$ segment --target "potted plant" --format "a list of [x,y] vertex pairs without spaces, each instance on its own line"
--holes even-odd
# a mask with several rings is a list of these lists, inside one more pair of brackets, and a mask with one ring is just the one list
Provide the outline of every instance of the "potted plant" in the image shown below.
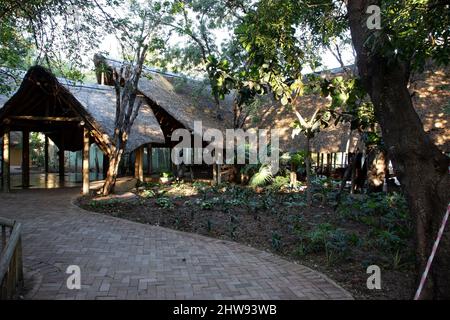
[[171,182],[173,180],[173,176],[172,172],[168,171],[166,171],[161,173],[160,178],[161,183],[165,184]]

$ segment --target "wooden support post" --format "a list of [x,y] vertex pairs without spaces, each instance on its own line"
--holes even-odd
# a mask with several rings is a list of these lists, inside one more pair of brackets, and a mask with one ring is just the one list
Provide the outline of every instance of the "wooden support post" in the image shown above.
[[217,168],[215,163],[212,165],[213,169],[212,167],[213,171],[213,179],[212,184],[215,185],[217,181]]
[[10,155],[9,151],[10,141],[10,133],[9,128],[5,128],[3,135],[3,191],[5,192],[9,192],[10,190]]
[[143,182],[143,147],[139,147],[139,148],[135,150],[135,173],[134,175],[137,180],[141,182]]
[[87,128],[84,128],[83,133],[83,148],[82,157],[83,155],[82,164],[82,178],[83,184],[82,191],[83,195],[85,195],[89,194],[89,174],[90,172],[89,167],[90,141],[89,132]]
[[48,173],[49,171],[49,139],[47,135],[45,135],[44,150],[44,165],[45,173]]
[[221,184],[221,165],[219,164],[215,165],[217,166],[217,183],[218,185]]
[[64,148],[64,137],[65,136],[61,135],[61,140],[60,147],[58,151],[59,169],[58,167],[59,173],[59,181],[63,183],[64,181],[65,170],[64,165],[65,165]]
[[148,144],[147,147],[147,174],[150,175],[152,174],[152,148],[151,144]]
[[327,154],[327,168],[328,174],[331,173],[332,167],[332,154]]
[[316,173],[320,167],[320,154],[321,153],[317,152],[317,156],[316,167]]
[[320,155],[320,162],[321,174],[323,174],[324,166],[324,155],[322,152]]
[[17,249],[16,256],[17,262],[16,260],[17,270],[17,275],[18,285],[21,286],[23,285],[24,279],[23,260],[22,254],[23,256],[22,249],[22,240],[20,235],[17,244]]
[[333,153],[333,169],[336,169],[337,157],[337,153]]
[[30,163],[29,142],[29,132],[28,130],[24,130],[23,132],[22,130],[22,187],[29,187],[30,175]]

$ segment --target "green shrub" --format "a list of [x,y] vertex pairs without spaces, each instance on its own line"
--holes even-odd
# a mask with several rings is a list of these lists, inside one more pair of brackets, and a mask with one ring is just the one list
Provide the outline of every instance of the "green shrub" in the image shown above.
[[278,191],[282,189],[284,187],[288,186],[290,182],[290,178],[289,177],[281,176],[276,176],[273,180],[269,188],[274,191]]
[[150,198],[155,196],[156,194],[153,190],[149,189],[145,189],[147,190],[142,191],[140,194],[141,197],[146,198]]
[[412,221],[408,213],[406,201],[402,195],[398,193],[387,194],[381,193],[374,193],[367,195],[361,195],[357,197],[350,196],[344,197],[338,209],[338,214],[344,219],[350,219],[364,224],[370,227],[370,231],[368,235],[368,243],[369,245],[391,253],[395,252],[406,245],[412,234]]
[[201,201],[200,204],[201,209],[204,210],[212,210],[214,206],[214,203],[211,201]]
[[263,186],[267,184],[273,180],[273,175],[271,170],[272,170],[270,165],[262,165],[259,169],[252,177],[249,182],[250,186],[254,187]]
[[156,200],[156,203],[159,207],[167,209],[171,208],[175,207],[174,206],[171,199],[166,197],[161,197]]
[[342,229],[337,228],[328,223],[323,223],[318,225],[312,230],[308,232],[301,232],[301,242],[304,247],[303,252],[325,252],[328,262],[331,263],[334,259],[347,257],[351,246],[354,241],[354,236],[351,236]]
[[272,247],[275,251],[279,251],[281,248],[282,244],[281,235],[276,231],[272,231],[271,237],[271,241]]
[[161,172],[160,177],[165,178],[169,178],[173,177],[173,173],[169,171],[163,171],[165,172]]

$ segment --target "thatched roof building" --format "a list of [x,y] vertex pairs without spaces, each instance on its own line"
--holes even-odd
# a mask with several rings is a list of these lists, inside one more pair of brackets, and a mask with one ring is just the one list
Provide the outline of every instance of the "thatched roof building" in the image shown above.
[[[96,142],[102,150],[106,150],[105,140],[111,139],[114,130],[115,110],[115,94],[113,88],[108,86],[92,84],[86,85],[78,85],[64,79],[58,79],[45,69],[41,67],[32,67],[25,75],[20,87],[9,95],[0,95],[0,131],[7,127],[12,131],[20,131],[24,130],[44,132],[54,141],[57,146],[71,151],[82,150],[82,124],[86,125],[93,131],[92,142]],[[137,118],[131,129],[126,151],[131,151],[143,145],[150,143],[164,143],[164,135],[149,105],[144,101]]]
[[[413,99],[414,106],[424,126],[424,130],[429,134],[433,142],[444,152],[450,152],[450,76],[449,69],[434,69],[430,67],[427,71],[414,77],[410,89]],[[292,129],[290,125],[296,120],[296,116],[289,107],[282,106],[269,98],[259,110],[258,114],[249,119],[246,124],[247,127],[276,128],[283,130],[280,139],[280,148],[285,151],[305,149],[305,138],[301,135],[292,139]],[[337,124],[322,130],[312,141],[312,151],[322,153],[353,152],[359,138],[355,132],[350,136],[349,124]],[[314,95],[308,95],[300,98],[296,108],[303,117],[310,118],[318,107],[326,107],[331,104],[327,99]],[[333,74],[339,73],[339,69],[335,69]]]
[[[194,129],[194,121],[202,121],[203,129],[214,128],[222,130],[226,128],[232,128],[232,95],[227,96],[225,100],[220,102],[220,109],[217,108],[213,100],[209,86],[203,82],[172,74],[159,71],[144,67],[141,78],[138,85],[138,90],[148,99],[148,103],[151,104],[166,136],[170,137],[171,132],[175,129],[179,128]],[[94,60],[97,72],[98,81],[113,86],[112,73],[114,69],[120,69],[122,62],[104,57],[100,55],[95,55]]]

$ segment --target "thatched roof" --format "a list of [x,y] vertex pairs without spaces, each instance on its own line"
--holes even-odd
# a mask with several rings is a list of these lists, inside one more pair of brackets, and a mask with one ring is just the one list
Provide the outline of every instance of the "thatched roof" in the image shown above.
[[[20,87],[8,95],[0,95],[0,130],[4,125],[3,119],[15,116],[45,116],[50,107],[53,116],[63,116],[80,117],[94,130],[98,131],[98,136],[110,139],[113,135],[115,115],[115,93],[112,87],[93,84],[78,85],[64,79],[58,79],[42,67],[32,67],[26,74]],[[150,143],[164,143],[164,137],[160,127],[150,107],[145,103],[141,107],[138,117],[131,129],[126,151],[131,151],[142,145]],[[81,149],[81,133],[79,125],[74,125],[65,127],[43,121],[39,126],[35,125],[32,129],[47,131],[51,139],[59,146],[61,139],[63,135],[65,149],[73,151]],[[21,130],[26,124],[15,125],[13,121],[10,125],[12,130]]]
[[[142,76],[139,82],[138,88],[140,92],[163,109],[183,125],[187,129],[193,130],[194,125],[194,121],[202,121],[203,129],[212,128],[222,130],[226,128],[232,128],[232,97],[228,96],[224,101],[220,101],[221,106],[218,111],[211,95],[210,86],[200,81],[144,67]],[[105,65],[110,72],[114,69],[120,69],[122,62],[98,55],[94,56],[94,62],[98,70],[103,70]],[[111,79],[106,81],[111,83]]]
[[[429,134],[433,142],[444,152],[450,152],[450,113],[444,111],[444,107],[450,108],[450,68],[435,70],[431,69],[415,77],[413,84],[410,89],[411,93],[415,92],[413,96],[414,106],[424,126],[424,130]],[[247,121],[246,127],[273,128],[281,129],[280,148],[284,151],[296,150],[305,148],[305,139],[301,134],[292,140],[292,132],[291,123],[297,120],[295,114],[287,107],[282,106],[269,97],[260,109],[257,115]],[[339,124],[336,126],[332,125],[318,133],[312,142],[312,152],[328,153],[353,151],[356,146],[358,137],[355,132],[349,140],[349,124]],[[300,98],[297,109],[303,117],[310,118],[317,107],[327,107],[330,103],[327,99],[314,95],[308,95]],[[339,73],[338,68],[330,73],[334,74]]]
[[410,90],[413,95],[413,100],[414,106],[423,124],[425,130],[430,136],[433,142],[444,152],[450,152],[450,74],[450,67],[445,69],[431,69],[421,74],[414,76]]
[[[297,119],[292,109],[288,107],[272,101],[272,103],[267,103],[260,107],[258,114],[248,119],[246,123],[246,128],[276,129],[280,129],[280,149],[285,152],[304,150],[306,147],[306,139],[301,133],[292,139],[292,129],[291,124]],[[317,152],[326,153],[345,152],[354,150],[358,140],[358,136],[354,133],[350,136],[349,124],[340,124],[336,126],[332,125],[325,129],[322,129],[311,142],[311,152]],[[296,109],[304,118],[310,118],[314,113],[317,107],[322,106],[324,107],[330,103],[327,100],[316,95],[302,97],[299,104]]]
[[[70,92],[84,108],[93,119],[102,133],[106,134],[111,138],[114,133],[115,109],[116,98],[114,90],[109,86],[88,84],[82,86],[66,85]],[[144,100],[140,108],[139,113],[132,127],[126,149],[127,152],[149,143],[164,143],[164,136],[158,123],[151,109]],[[136,99],[143,99],[139,97]]]

